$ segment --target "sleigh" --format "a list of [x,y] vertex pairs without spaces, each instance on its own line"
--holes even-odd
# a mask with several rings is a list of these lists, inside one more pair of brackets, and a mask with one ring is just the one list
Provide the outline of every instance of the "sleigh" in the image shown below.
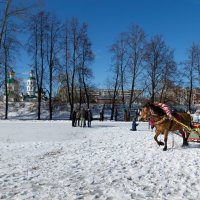
[[191,128],[192,130],[188,139],[189,142],[199,142],[200,144],[200,123],[192,122]]
[[[191,123],[191,128],[186,126],[178,121],[179,120],[175,120],[177,123],[183,126],[183,128],[187,129],[190,133],[190,135],[187,141],[190,142],[196,142],[200,143],[200,123],[194,122]],[[175,132],[175,134],[176,134],[181,137],[183,136],[178,132]]]

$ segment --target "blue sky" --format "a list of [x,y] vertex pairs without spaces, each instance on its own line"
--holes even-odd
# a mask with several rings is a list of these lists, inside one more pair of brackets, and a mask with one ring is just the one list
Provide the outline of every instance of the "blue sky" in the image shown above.
[[108,71],[111,64],[109,48],[121,32],[125,32],[131,24],[139,24],[145,31],[149,38],[157,34],[162,34],[168,46],[175,49],[175,58],[178,63],[186,59],[186,52],[193,42],[200,42],[200,0],[43,0],[46,10],[55,13],[61,20],[77,17],[80,22],[85,22],[89,24],[89,36],[92,42],[96,58],[93,67],[95,77],[94,82],[99,86],[103,87],[106,79],[108,75]]

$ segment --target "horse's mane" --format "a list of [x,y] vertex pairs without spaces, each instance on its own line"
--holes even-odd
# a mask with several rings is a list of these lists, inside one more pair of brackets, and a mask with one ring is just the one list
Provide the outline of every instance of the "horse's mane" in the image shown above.
[[166,115],[166,113],[162,110],[164,109],[162,109],[158,106],[157,106],[153,103],[148,102],[148,103],[144,105],[144,107],[148,107],[156,114],[160,115],[161,116]]

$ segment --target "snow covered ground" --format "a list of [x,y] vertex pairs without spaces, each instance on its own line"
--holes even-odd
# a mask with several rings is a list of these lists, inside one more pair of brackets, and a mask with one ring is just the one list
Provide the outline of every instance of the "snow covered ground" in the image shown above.
[[102,122],[94,121],[91,128],[71,127],[71,121],[0,121],[0,199],[15,199],[19,200],[32,199],[56,199],[73,200],[77,199],[126,200],[132,199],[139,200],[180,200],[185,199],[187,200],[200,199],[200,144],[195,143],[191,143],[188,148],[181,148],[182,139],[175,135],[175,144],[172,149],[172,135],[169,135],[168,152],[163,152],[161,147],[158,146],[153,139],[153,133],[148,130],[147,123],[140,123],[136,132],[130,131],[131,123],[123,122],[112,122],[106,121]]

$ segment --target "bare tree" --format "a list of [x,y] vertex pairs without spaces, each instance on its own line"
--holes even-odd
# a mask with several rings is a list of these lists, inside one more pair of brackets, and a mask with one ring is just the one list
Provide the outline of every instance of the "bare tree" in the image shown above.
[[47,38],[46,36],[47,42],[46,40],[47,50],[46,54],[47,56],[47,61],[49,77],[49,91],[48,89],[49,97],[49,119],[52,120],[53,110],[52,102],[53,88],[53,76],[56,71],[58,64],[58,59],[59,45],[60,33],[61,29],[61,25],[59,21],[57,20],[55,16],[51,15],[49,17],[47,29]]
[[122,33],[118,41],[119,48],[118,50],[119,54],[118,55],[120,70],[120,84],[121,92],[120,90],[122,102],[124,109],[124,111],[128,111],[126,109],[126,105],[124,92],[126,83],[127,73],[126,75],[127,69],[127,67],[129,63],[130,59],[129,52],[128,54],[127,39],[127,33]]
[[[90,101],[89,88],[89,84],[90,80],[93,76],[91,68],[89,68],[90,63],[94,60],[94,55],[91,48],[92,45],[89,39],[88,34],[88,28],[87,24],[83,24],[81,32],[81,40],[80,49],[81,53],[80,60],[80,67],[79,73],[80,78],[79,81],[79,85],[82,86],[83,84],[84,91],[84,95],[86,99],[88,109],[90,106]],[[80,94],[82,93],[81,88],[83,87],[80,87]],[[81,100],[81,95],[80,97],[80,102]]]
[[71,63],[72,68],[71,73],[71,82],[70,86],[71,100],[70,104],[71,104],[70,114],[70,118],[71,118],[73,110],[74,110],[74,101],[76,86],[75,87],[76,74],[79,64],[79,59],[80,55],[79,46],[81,37],[80,32],[80,27],[77,19],[75,18],[74,17],[71,21],[70,27],[71,35],[70,40],[72,47],[71,51],[72,57]]
[[193,43],[193,48],[194,50],[192,51],[195,51],[195,72],[197,72],[199,82],[200,84],[200,45],[197,43]]
[[151,101],[154,102],[157,94],[159,93],[159,87],[161,79],[163,74],[163,70],[166,65],[166,59],[170,53],[171,52],[169,48],[166,45],[164,41],[160,35],[155,35],[145,46],[145,56],[146,66],[147,76],[150,81],[150,89]]
[[[13,1],[9,0],[4,0],[1,2],[0,13],[1,13],[0,16],[0,57],[5,56],[5,44],[3,50],[3,42],[4,44],[5,34],[9,34],[5,32],[9,30],[7,29],[12,29],[10,28],[12,27],[8,28],[10,23],[12,22],[13,27],[11,28],[16,29],[16,26],[22,25],[21,20],[18,19],[21,19],[28,11],[30,12],[32,8],[33,8],[37,5],[36,4],[34,5],[31,3],[27,1],[26,2],[22,0],[17,0]],[[0,58],[0,64],[3,65],[4,63]],[[3,85],[1,80],[0,83],[0,87]],[[12,30],[15,31],[16,33],[16,30]],[[2,68],[1,69],[2,71]]]
[[[70,22],[65,24],[63,30],[64,33],[63,40],[61,47],[64,53],[63,52],[64,63],[61,70],[62,80],[65,85],[70,106],[70,118],[71,118],[75,103],[78,102],[77,99],[79,99],[79,108],[84,100],[87,102],[87,106],[89,106],[90,99],[89,90],[89,84],[92,77],[92,71],[89,65],[94,60],[94,55],[91,49],[91,43],[88,36],[88,28],[86,24],[80,25],[77,19],[73,18]],[[76,97],[78,93],[78,98]]]
[[193,89],[198,76],[197,70],[199,67],[199,48],[198,44],[193,43],[191,47],[188,52],[188,57],[187,61],[184,62],[184,66],[185,66],[184,70],[185,74],[188,84],[188,93],[187,98],[188,110],[191,112],[192,99],[193,95]]
[[125,74],[126,71],[125,71],[128,64],[129,59],[128,54],[126,42],[127,42],[127,35],[125,34],[121,34],[118,40],[112,45],[110,50],[113,55],[112,57],[113,67],[112,72],[113,70],[114,76],[114,88],[112,101],[111,114],[111,120],[113,119],[115,107],[116,99],[118,91],[119,86],[121,90],[122,102],[124,109],[125,109],[126,105],[125,107],[124,89],[125,79],[126,79]]
[[130,120],[130,115],[132,104],[133,104],[135,99],[134,96],[137,78],[138,78],[140,73],[141,73],[143,58],[144,60],[144,51],[145,37],[145,33],[143,29],[137,25],[132,25],[134,26],[131,26],[129,31],[128,34],[128,40],[129,52],[130,56],[129,67],[131,82],[131,92],[128,105],[128,120]]
[[17,0],[14,1],[8,0],[3,1],[5,2],[4,5],[5,5],[0,11],[1,12],[3,13],[2,18],[2,20],[0,20],[0,50],[2,46],[3,35],[5,32],[6,26],[9,20],[10,20],[14,21],[15,18],[15,25],[17,23],[16,20],[23,17],[28,13],[30,14],[30,11],[34,8],[38,6],[40,4],[34,3],[34,4],[29,1]]
[[2,50],[1,59],[3,63],[4,67],[4,79],[5,97],[5,119],[9,118],[8,117],[8,86],[7,88],[8,82],[8,73],[11,68],[12,67],[10,67],[13,62],[14,59],[18,52],[18,50],[21,45],[18,39],[17,38],[17,34],[19,30],[19,29],[10,19],[9,22],[7,22],[4,32],[2,45],[3,46]]
[[[119,89],[119,65],[120,64],[116,63],[115,62],[113,70],[114,78],[113,77],[114,81],[114,85],[113,89],[114,87],[112,99],[111,112],[110,120],[113,120],[114,114],[116,103],[117,94]],[[111,50],[114,51],[114,50],[115,49]]]
[[[133,102],[139,97],[135,92],[137,80],[142,71],[142,65],[144,58],[145,33],[142,28],[137,25],[132,25],[129,30],[129,31],[125,33],[121,33],[118,40],[112,45],[111,50],[112,55],[113,53],[112,60],[114,66],[113,70],[115,78],[114,88],[114,92],[112,104],[111,119],[113,119],[114,112],[115,108],[115,102],[117,95],[117,89],[120,88],[120,93],[124,109],[127,115],[127,120],[130,120],[130,114]],[[130,88],[130,98],[125,97],[124,91],[128,89],[126,88]]]
[[11,1],[12,0],[6,0],[6,4],[3,16],[2,23],[0,27],[1,27],[0,34],[0,48],[1,50],[3,36],[6,26],[8,18],[10,5]]
[[19,29],[22,24],[23,24],[21,19],[26,19],[23,17],[35,7],[36,6],[31,3],[27,1],[19,0],[14,1],[8,0],[6,0],[1,4],[5,6],[0,8],[0,13],[2,13],[0,23],[0,64],[5,66],[4,67],[4,71],[1,71],[4,77],[5,95],[5,119],[9,118],[8,117],[8,91],[7,84],[8,80],[7,75],[8,77],[8,71],[10,70],[10,66],[16,55],[18,55],[18,50],[20,45],[21,45],[17,37],[19,33]]
[[10,48],[9,47],[9,43],[7,41],[7,34],[5,34],[3,45],[4,59],[4,79],[5,95],[5,119],[9,118],[8,117],[8,85],[7,87],[8,83],[8,71],[9,65],[8,67],[9,52]]
[[71,108],[72,103],[71,92],[70,88],[71,82],[71,73],[70,75],[71,68],[70,63],[71,65],[71,60],[70,43],[70,26],[68,22],[66,22],[63,26],[63,39],[61,43],[61,49],[63,49],[63,56],[64,60],[63,65],[60,69],[60,81],[62,86],[63,84],[66,89],[67,101],[68,102],[69,102]]
[[172,51],[170,52],[169,52],[165,59],[165,63],[163,67],[162,75],[161,76],[161,80],[159,86],[160,90],[159,88],[160,99],[159,97],[160,102],[164,101],[168,101],[169,99],[168,90],[173,88],[175,85],[175,80],[177,76],[177,71],[176,64],[174,60],[174,52]]
[[41,118],[41,105],[42,99],[44,92],[43,87],[45,68],[45,64],[46,46],[46,42],[45,44],[47,34],[48,18],[46,14],[47,13],[41,12],[32,16],[30,19],[29,27],[30,37],[28,42],[29,46],[29,52],[32,56],[33,62],[33,66],[35,71],[36,77],[36,81],[38,96],[37,98],[38,104],[37,119],[40,120]]

